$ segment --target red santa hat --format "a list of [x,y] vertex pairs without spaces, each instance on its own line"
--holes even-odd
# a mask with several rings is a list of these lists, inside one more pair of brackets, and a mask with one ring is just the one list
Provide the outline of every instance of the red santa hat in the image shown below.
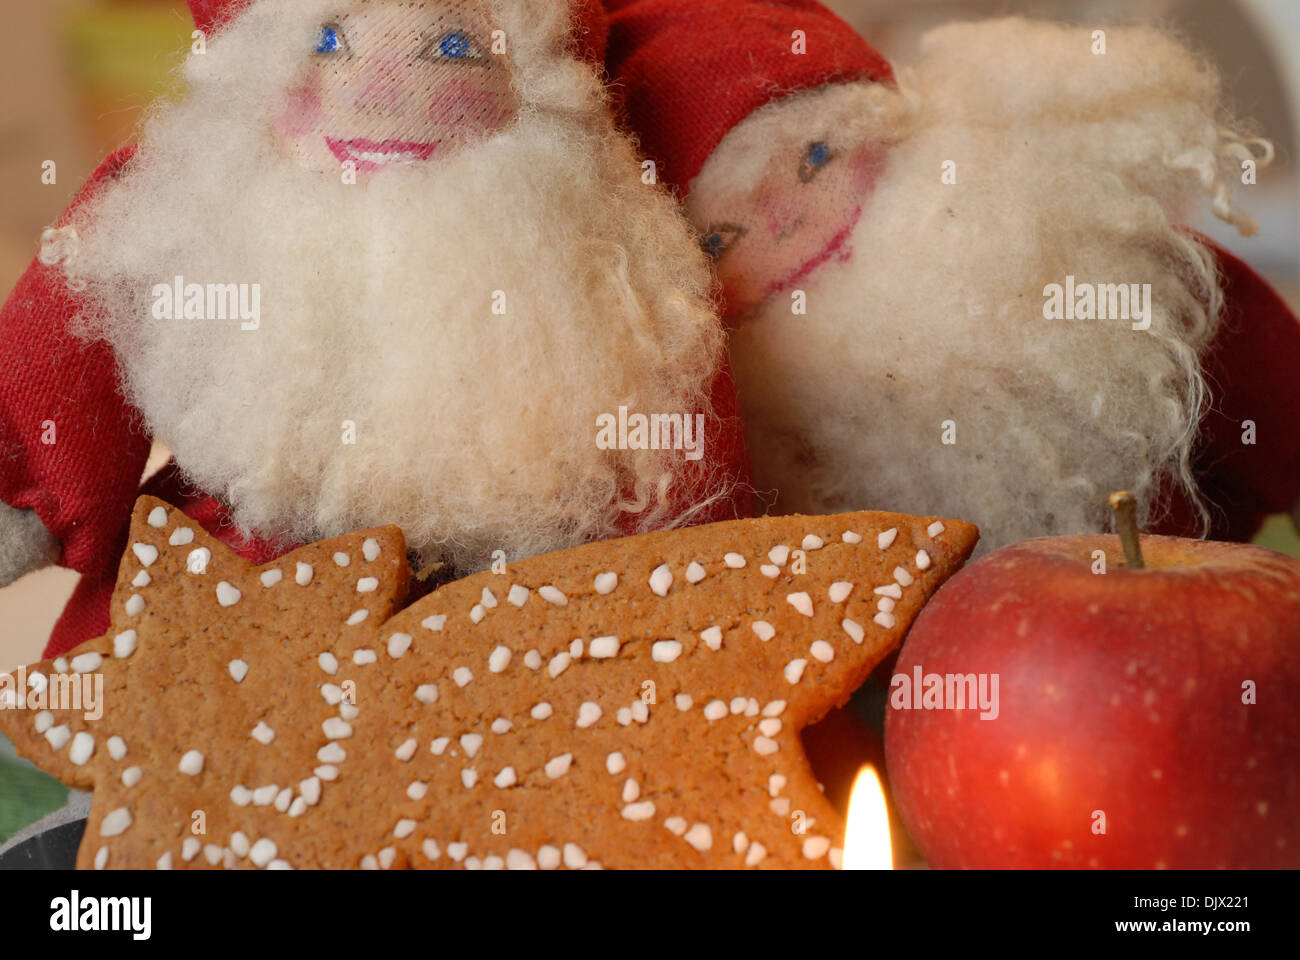
[[[572,33],[572,42],[576,54],[588,63],[599,65],[604,59],[607,28],[605,15],[598,0],[572,0],[574,11],[574,27]],[[218,28],[253,0],[187,0],[188,4],[197,27],[206,33]]]
[[631,129],[637,133],[644,155],[655,161],[660,179],[684,195],[711,155],[733,129],[760,108],[818,88],[866,82],[893,85],[891,65],[844,22],[815,0],[743,0],[726,4],[725,17],[710,9],[719,0],[604,0],[609,17],[609,42],[606,63],[614,94]]

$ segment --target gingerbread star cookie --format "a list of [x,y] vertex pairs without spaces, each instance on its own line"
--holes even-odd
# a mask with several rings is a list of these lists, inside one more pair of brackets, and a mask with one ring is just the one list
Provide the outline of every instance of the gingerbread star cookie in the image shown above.
[[[364,532],[312,545],[256,569],[163,502],[143,497],[136,506],[106,636],[1,680],[0,727],[24,756],[71,785],[94,790],[93,806],[77,862],[80,868],[419,868],[838,867],[843,823],[818,789],[798,732],[844,702],[900,639],[927,599],[970,556],[978,531],[965,522],[879,513],[744,520],[592,544],[484,572],[447,585],[398,613],[409,583],[403,539],[396,527]],[[68,701],[68,695],[102,676],[101,711]]]

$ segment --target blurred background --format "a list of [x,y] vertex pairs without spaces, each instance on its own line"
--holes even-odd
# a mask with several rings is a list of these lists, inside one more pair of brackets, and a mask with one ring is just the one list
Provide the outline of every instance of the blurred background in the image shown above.
[[[143,106],[171,89],[171,73],[189,47],[192,23],[183,0],[0,0],[0,17],[8,43],[0,71],[0,295],[5,295],[35,254],[41,230],[55,220],[84,179],[108,152],[131,139]],[[1220,68],[1240,116],[1251,118],[1276,143],[1278,159],[1253,188],[1245,208],[1261,222],[1260,235],[1245,241],[1209,215],[1194,225],[1251,262],[1294,304],[1300,304],[1300,185],[1296,165],[1300,105],[1300,4],[1293,0],[909,0],[825,0],[893,62],[906,65],[914,56],[922,33],[943,22],[1015,13],[1092,25],[1159,21],[1180,32]],[[38,659],[53,622],[75,583],[76,574],[57,569],[42,571],[0,591],[0,671]],[[1276,518],[1265,531],[1262,543],[1300,555],[1300,543],[1287,520]],[[49,159],[57,163],[57,183],[41,184],[41,165]],[[150,469],[160,466],[166,457],[158,450]]]

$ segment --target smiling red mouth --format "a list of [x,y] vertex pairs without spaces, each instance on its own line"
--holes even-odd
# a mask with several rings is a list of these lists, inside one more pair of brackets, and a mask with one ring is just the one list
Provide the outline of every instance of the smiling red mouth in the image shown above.
[[394,140],[377,141],[364,138],[341,140],[326,136],[326,144],[341,163],[352,162],[359,171],[375,171],[394,164],[408,164],[425,161],[431,158],[438,147],[437,143]]
[[848,242],[861,218],[864,208],[860,206],[855,211],[844,228],[834,235],[823,250],[787,277],[772,283],[768,290],[768,295],[784,291],[808,277],[825,264],[835,258],[846,259],[851,255],[851,250],[847,249]]

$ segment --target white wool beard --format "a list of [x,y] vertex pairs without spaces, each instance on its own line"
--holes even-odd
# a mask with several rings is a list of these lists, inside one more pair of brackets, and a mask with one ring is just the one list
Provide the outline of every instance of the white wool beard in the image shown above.
[[[1078,113],[1038,103],[1016,115],[992,118],[979,97],[962,92],[982,80],[949,59],[941,41],[904,90],[917,111],[890,151],[888,166],[851,241],[852,261],[827,266],[807,284],[807,316],[792,316],[789,295],[776,296],[734,336],[731,349],[759,488],[778,488],[780,510],[817,513],[866,508],[958,517],[981,525],[981,552],[1030,537],[1095,532],[1108,526],[1107,493],[1133,489],[1153,520],[1162,488],[1179,487],[1196,498],[1189,463],[1205,395],[1198,356],[1215,330],[1221,298],[1210,253],[1173,228],[1173,219],[1199,189],[1195,175],[1165,166],[1166,159],[1202,147],[1213,158],[1217,147],[1213,114],[1181,99],[1180,78],[1127,104],[1122,98]],[[1044,320],[1044,287],[1069,275],[1080,282],[1152,284],[1151,330],[1136,331],[1124,320]],[[1053,50],[1039,45],[1032,71],[1008,70],[1012,86],[1052,72]],[[1159,70],[1144,46],[1140,63],[1105,56],[1110,70]],[[982,52],[967,28],[953,28],[953,44]],[[940,184],[941,164],[955,161],[959,185]],[[1013,20],[996,25],[1010,35],[995,50],[1014,49]],[[955,445],[944,444],[946,422],[955,424]]]
[[[87,331],[108,338],[119,358],[127,394],[194,484],[226,501],[244,531],[304,542],[378,524],[400,524],[414,550],[463,568],[482,568],[496,549],[518,558],[617,533],[630,511],[643,528],[669,522],[665,495],[686,463],[681,451],[607,451],[596,448],[597,415],[619,411],[709,413],[707,390],[721,352],[721,333],[710,309],[708,269],[669,198],[641,184],[634,154],[608,123],[594,76],[559,58],[546,97],[578,109],[525,106],[519,121],[499,136],[443,159],[343,186],[338,172],[305,172],[272,141],[265,82],[232,79],[255,72],[236,69],[154,116],[144,132],[139,162],[73,221],[80,239],[68,269],[74,283],[88,286]],[[188,283],[261,284],[261,329],[243,332],[237,320],[154,320],[152,288],[179,275]],[[264,4],[210,44],[208,58],[265,48],[274,28],[314,38],[320,19],[281,11],[268,20]],[[494,292],[504,293],[506,315],[493,315]],[[355,424],[355,445],[343,443],[347,423]]]

